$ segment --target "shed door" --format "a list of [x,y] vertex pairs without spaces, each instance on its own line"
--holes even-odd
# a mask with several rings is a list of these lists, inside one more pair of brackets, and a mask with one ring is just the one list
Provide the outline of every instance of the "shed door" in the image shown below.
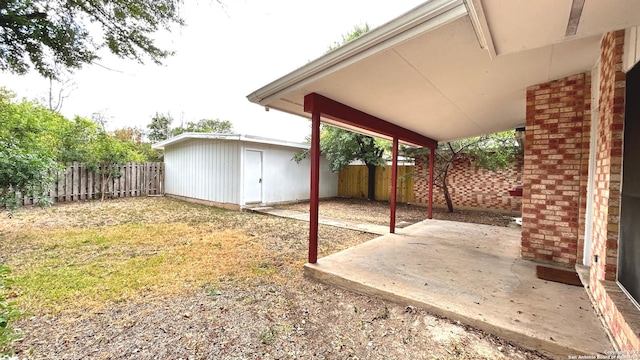
[[253,203],[262,203],[262,152],[254,150],[245,150],[244,173],[244,204]]
[[627,73],[627,81],[625,110],[622,196],[620,222],[620,232],[618,262],[618,281],[631,297],[635,299],[637,305],[640,301],[640,222],[637,217],[640,212],[640,141],[637,141],[640,137],[640,63]]

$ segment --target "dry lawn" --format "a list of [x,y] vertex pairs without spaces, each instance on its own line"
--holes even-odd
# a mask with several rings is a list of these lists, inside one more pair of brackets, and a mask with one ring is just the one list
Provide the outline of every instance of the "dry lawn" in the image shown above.
[[[18,323],[25,337],[14,345],[20,359],[179,359],[311,358],[316,359],[356,358],[365,359],[458,359],[497,358],[536,359],[540,357],[494,337],[430,315],[422,310],[390,303],[311,282],[303,278],[301,268],[306,260],[308,223],[249,213],[232,212],[164,198],[137,198],[61,205],[45,209],[26,209],[11,219],[0,217],[0,259],[13,269],[16,282],[14,298],[29,315]],[[371,239],[373,235],[321,225],[319,253],[323,256]]]

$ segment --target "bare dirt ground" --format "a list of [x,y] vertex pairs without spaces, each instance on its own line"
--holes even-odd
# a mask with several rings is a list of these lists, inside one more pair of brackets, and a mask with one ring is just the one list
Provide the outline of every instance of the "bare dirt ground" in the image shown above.
[[[389,203],[385,201],[372,201],[364,199],[334,198],[320,201],[319,210],[320,215],[345,220],[350,220],[381,225],[389,225]],[[446,208],[433,207],[433,219],[465,222],[499,226],[516,226],[512,216],[494,212],[454,209],[454,213],[449,213]],[[427,207],[403,203],[397,203],[396,208],[396,223],[403,221],[412,224],[424,220],[427,216]],[[283,205],[282,208],[305,212],[309,212],[309,202],[300,202],[302,203]]]
[[[238,252],[234,261],[235,267],[202,282],[177,282],[158,279],[159,286],[143,287],[134,293],[101,303],[83,301],[83,295],[52,308],[31,304],[25,311],[32,312],[18,323],[25,337],[15,345],[19,359],[365,359],[544,359],[539,354],[519,348],[503,340],[414,308],[388,302],[308,281],[302,275],[302,266],[306,260],[308,223],[250,213],[229,212],[164,198],[139,198],[61,205],[46,209],[26,209],[12,219],[0,215],[0,260],[12,267],[16,276],[21,275],[25,254],[33,252],[41,256],[52,255],[55,247],[33,240],[38,233],[46,233],[47,238],[88,230],[107,233],[111,229],[123,226],[162,228],[168,226],[196,229],[176,235],[185,245],[212,234],[236,229],[252,239],[249,253]],[[369,234],[320,225],[320,255],[324,256],[371,239]],[[368,204],[365,218],[384,224],[388,218],[383,205]],[[157,252],[169,251],[161,244],[155,244]],[[16,289],[18,303],[26,296]],[[255,269],[255,254],[261,255],[259,265]],[[83,261],[94,261],[81,253]],[[363,213],[347,207],[349,213]],[[139,252],[138,257],[150,256]]]

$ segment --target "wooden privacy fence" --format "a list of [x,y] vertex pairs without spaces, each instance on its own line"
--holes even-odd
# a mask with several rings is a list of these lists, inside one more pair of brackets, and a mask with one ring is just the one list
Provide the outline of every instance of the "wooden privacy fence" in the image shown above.
[[[366,165],[351,165],[340,170],[338,192],[339,196],[355,198],[366,198],[368,190],[368,171]],[[408,166],[398,166],[398,179],[396,197],[397,201],[406,203],[414,201],[413,188],[413,181],[414,165]],[[380,166],[376,168],[375,185],[375,194],[377,200],[390,200],[391,186],[391,176],[392,170],[390,166]]]
[[[129,163],[118,165],[111,165],[112,168],[116,168],[122,176],[108,179],[105,189],[105,198],[133,197],[164,194],[164,164],[160,162],[147,162],[145,163]],[[102,191],[102,175],[99,173],[107,167],[101,167],[100,171],[93,172],[88,170],[86,164],[75,162],[66,164],[66,169],[58,172],[57,179],[52,186],[49,196],[53,202],[67,202],[83,200],[100,199]],[[23,205],[35,204],[38,200],[25,197],[22,200]]]

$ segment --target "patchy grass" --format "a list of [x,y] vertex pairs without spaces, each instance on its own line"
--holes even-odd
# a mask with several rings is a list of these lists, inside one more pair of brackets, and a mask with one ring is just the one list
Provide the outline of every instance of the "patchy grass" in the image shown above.
[[[234,212],[163,198],[134,198],[60,205],[45,209],[25,209],[10,220],[0,214],[0,261],[11,266],[18,281],[9,296],[30,314],[15,323],[25,334],[14,346],[20,359],[138,358],[143,359],[213,358],[218,359],[259,358],[305,358],[415,359],[446,358],[534,359],[541,357],[511,346],[503,341],[432,316],[423,311],[307,281],[302,275],[301,267],[306,261],[308,245],[308,223],[256,214]],[[374,235],[322,225],[319,229],[319,257],[368,241]],[[379,211],[379,222],[388,219],[388,212]],[[363,206],[364,213],[369,217],[373,211]]]
[[221,275],[241,278],[270,275],[274,273],[264,266],[267,251],[249,235],[239,230],[217,230],[209,224],[193,225],[182,223],[152,225],[125,224],[101,229],[52,230],[44,232],[27,234],[32,250],[13,255],[11,264],[16,270],[16,284],[21,290],[18,300],[31,311],[58,311],[71,308],[85,309],[98,307],[102,304],[143,297],[150,292],[161,295],[175,294],[191,288],[219,282]]
[[[18,291],[16,299],[28,312],[45,313],[97,311],[108,304],[174,294],[206,286],[213,289],[222,282],[250,280],[264,278],[280,283],[287,281],[305,262],[308,232],[305,224],[293,220],[229,211],[161,198],[142,198],[113,201],[63,205],[47,209],[33,209],[21,212],[13,219],[0,219],[0,260],[5,259],[14,271]],[[326,254],[369,239],[370,235],[343,237],[344,244],[328,242],[321,243],[320,252]]]

